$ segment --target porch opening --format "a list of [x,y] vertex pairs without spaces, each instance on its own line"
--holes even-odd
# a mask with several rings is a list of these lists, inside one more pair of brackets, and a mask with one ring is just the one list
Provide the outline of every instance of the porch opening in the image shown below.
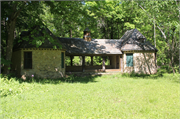
[[95,72],[110,71],[112,69],[118,69],[116,70],[120,71],[120,55],[114,55],[110,56],[106,55],[108,56],[66,56],[66,72]]

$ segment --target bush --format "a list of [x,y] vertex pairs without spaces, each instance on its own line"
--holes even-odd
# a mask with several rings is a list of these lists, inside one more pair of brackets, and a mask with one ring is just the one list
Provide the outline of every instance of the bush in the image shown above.
[[128,73],[124,73],[123,72],[122,77],[130,77],[130,74]]
[[133,78],[138,77],[143,77],[143,78],[147,76],[151,76],[149,74],[139,73],[141,74],[136,73],[133,71],[130,73],[124,73],[123,72],[122,77],[135,77]]
[[[167,73],[173,73],[173,71],[171,67],[167,65],[162,65],[164,66],[160,66],[160,69],[159,67],[158,72]],[[178,66],[174,66],[175,72],[178,72],[179,70],[179,66],[177,65]]]

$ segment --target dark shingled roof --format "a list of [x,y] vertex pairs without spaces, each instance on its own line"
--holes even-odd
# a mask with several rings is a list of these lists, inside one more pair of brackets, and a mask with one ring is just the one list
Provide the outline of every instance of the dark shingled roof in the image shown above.
[[[66,54],[69,55],[93,55],[98,54],[96,55],[105,54],[122,54],[122,51],[142,50],[145,51],[158,51],[150,42],[146,41],[146,39],[137,29],[133,29],[126,32],[125,33],[121,38],[122,39],[91,39],[93,40],[89,42],[82,39],[76,38],[62,38],[56,37],[48,30],[50,29],[45,29],[47,33],[48,34],[60,44],[63,46],[63,49],[66,49]],[[28,41],[25,41],[24,39],[24,41],[16,45],[15,48],[33,48],[37,46],[28,43]],[[54,44],[51,43],[47,40],[45,40],[45,44],[44,42],[40,47],[41,48],[53,48]],[[22,32],[21,37],[23,37],[29,35],[29,32]],[[141,39],[144,39],[145,42],[142,42]]]
[[[123,41],[121,45],[120,46],[121,50],[124,51],[138,50],[142,50],[155,51],[159,51],[149,42],[148,42],[146,38],[136,29],[133,29],[128,31],[121,37],[123,38],[119,39]],[[144,39],[144,42],[139,41],[142,39]]]
[[92,54],[122,54],[122,53],[118,47],[116,46],[119,44],[119,40],[107,39],[92,39],[92,41],[91,42],[85,41],[83,40],[85,39],[71,38],[58,38],[63,44],[66,48],[66,53],[69,54],[75,54],[80,55],[87,54],[91,55]]
[[[70,55],[73,54],[73,55],[77,55],[90,54],[88,55],[95,54],[122,54],[122,51],[142,50],[154,51],[158,51],[157,50],[150,42],[146,41],[146,40],[146,38],[136,29],[132,29],[132,30],[127,31],[122,37],[121,39],[91,39],[93,40],[89,42],[82,39],[74,38],[58,38],[63,44],[66,48],[66,53]],[[144,43],[140,42],[140,38],[141,38],[145,39],[145,42]]]
[[[14,49],[22,48],[38,48],[36,47],[36,44],[28,43],[34,38],[30,37],[30,31],[23,31],[20,36],[20,38],[22,41],[19,43],[15,44]],[[54,41],[62,46],[62,47],[62,49],[66,49],[65,48],[62,44],[57,38],[58,37],[55,37],[51,31],[47,28],[41,28],[41,30],[38,30],[39,32],[40,33],[33,35],[39,37],[39,36],[43,36],[43,30],[45,30],[45,33],[50,35],[54,40]],[[44,44],[43,42],[42,45],[38,47],[39,48],[53,48],[55,45],[57,48],[61,48],[61,47],[58,46],[58,45],[51,43],[47,38],[44,40]],[[22,37],[26,37],[25,36],[29,36],[29,40],[27,41],[22,39],[24,38]],[[39,29],[39,26],[34,26],[33,29],[30,30]]]

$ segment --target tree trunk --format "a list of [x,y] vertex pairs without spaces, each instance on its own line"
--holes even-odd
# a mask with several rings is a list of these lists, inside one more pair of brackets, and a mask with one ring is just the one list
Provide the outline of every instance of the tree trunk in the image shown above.
[[118,35],[118,40],[119,38],[119,18],[117,23]]
[[70,34],[70,38],[72,38],[72,29],[69,30]]
[[[16,19],[15,19],[11,21],[10,21],[8,25],[7,24],[8,29],[7,27],[8,38],[7,40],[6,55],[6,60],[11,61],[12,55],[13,44],[14,38],[14,33],[15,29]],[[11,73],[10,72],[10,63],[9,65],[5,65],[4,69],[4,73],[7,74]]]
[[82,56],[82,72],[84,72],[85,68],[85,56]]
[[173,75],[175,72],[175,70],[173,66],[175,65],[173,65],[174,63],[175,50],[175,45],[174,47],[175,43],[174,40],[175,40],[174,36],[175,28],[173,28],[172,32],[173,30],[172,39],[172,44],[170,48],[171,48],[170,52],[171,50],[171,67],[173,71]]
[[154,44],[156,48],[156,36],[155,23],[155,16],[154,19]]
[[150,69],[149,62],[148,63],[145,55],[143,52],[143,55],[146,63],[148,67],[149,73],[152,74]]
[[173,57],[171,57],[170,60],[170,65],[173,71],[173,76],[175,73],[175,68],[174,70],[172,63],[173,65],[173,60],[172,62],[173,58],[172,60]]
[[107,21],[107,39],[109,39],[109,29],[108,26],[109,28],[108,20]]
[[113,39],[113,19],[111,19],[111,39]]

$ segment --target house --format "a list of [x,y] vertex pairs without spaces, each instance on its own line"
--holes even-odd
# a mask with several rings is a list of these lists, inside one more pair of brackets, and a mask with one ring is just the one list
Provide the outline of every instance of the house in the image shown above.
[[[61,42],[66,48],[66,56],[69,56],[71,60],[71,66],[66,66],[66,72],[73,71],[113,71],[126,72],[130,72],[134,71],[138,73],[156,73],[156,52],[158,51],[150,42],[146,41],[146,39],[137,29],[133,29],[128,31],[123,35],[121,39],[91,39],[89,29],[85,29],[84,34],[84,39],[72,38],[58,38]],[[82,56],[83,61],[82,66],[72,66],[73,56]],[[102,63],[103,61],[102,66],[94,66],[93,63],[93,56],[100,56],[103,58]],[[90,56],[91,58],[91,66],[85,66],[85,56]],[[105,59],[108,55],[110,61],[110,65],[106,66],[105,65]]]
[[[149,42],[147,40],[137,29],[133,29],[128,31],[123,35],[121,39],[91,39],[90,31],[87,27],[84,31],[84,35],[83,39],[77,38],[62,38],[56,37],[46,28],[47,34],[51,34],[51,37],[59,44],[64,48],[53,49],[53,45],[46,39],[46,42],[42,44],[39,48],[36,48],[35,45],[29,45],[27,41],[24,41],[17,46],[15,48],[12,59],[13,65],[12,64],[13,69],[17,71],[19,75],[23,76],[35,74],[36,75],[45,78],[56,78],[64,76],[66,72],[72,71],[70,72],[102,71],[106,72],[110,71],[127,72],[146,73],[151,74],[156,73],[156,53],[158,50]],[[93,66],[93,56],[101,56],[103,60],[101,66]],[[74,56],[78,56],[82,57],[82,66],[73,66],[73,60]],[[91,66],[85,66],[85,56],[91,56]],[[64,59],[66,57],[70,57],[71,61],[71,66],[65,66]],[[105,63],[105,58],[109,57],[110,65],[106,66]],[[23,35],[27,36],[27,32],[26,34]],[[23,34],[22,32],[22,38]]]
[[[34,37],[40,37],[44,38],[42,45],[37,48],[36,46],[37,42],[33,44],[33,37],[31,34],[31,31],[25,31],[21,33],[21,38],[19,38],[23,41],[15,45],[13,49],[12,62],[12,70],[18,75],[16,76],[20,76],[24,79],[26,79],[26,77],[30,77],[32,76],[44,78],[54,78],[63,77],[65,74],[65,65],[64,61],[65,57],[65,50],[63,46],[61,47],[57,44],[63,44],[46,28],[39,28],[39,26],[35,26],[32,30],[33,31],[40,32],[38,33],[33,33]],[[28,37],[29,41],[23,40],[22,39],[26,37]],[[51,43],[49,40],[47,39],[51,39]],[[40,29],[42,30],[37,30]],[[28,43],[31,42],[32,42],[32,43]],[[56,50],[55,48],[56,46]]]

